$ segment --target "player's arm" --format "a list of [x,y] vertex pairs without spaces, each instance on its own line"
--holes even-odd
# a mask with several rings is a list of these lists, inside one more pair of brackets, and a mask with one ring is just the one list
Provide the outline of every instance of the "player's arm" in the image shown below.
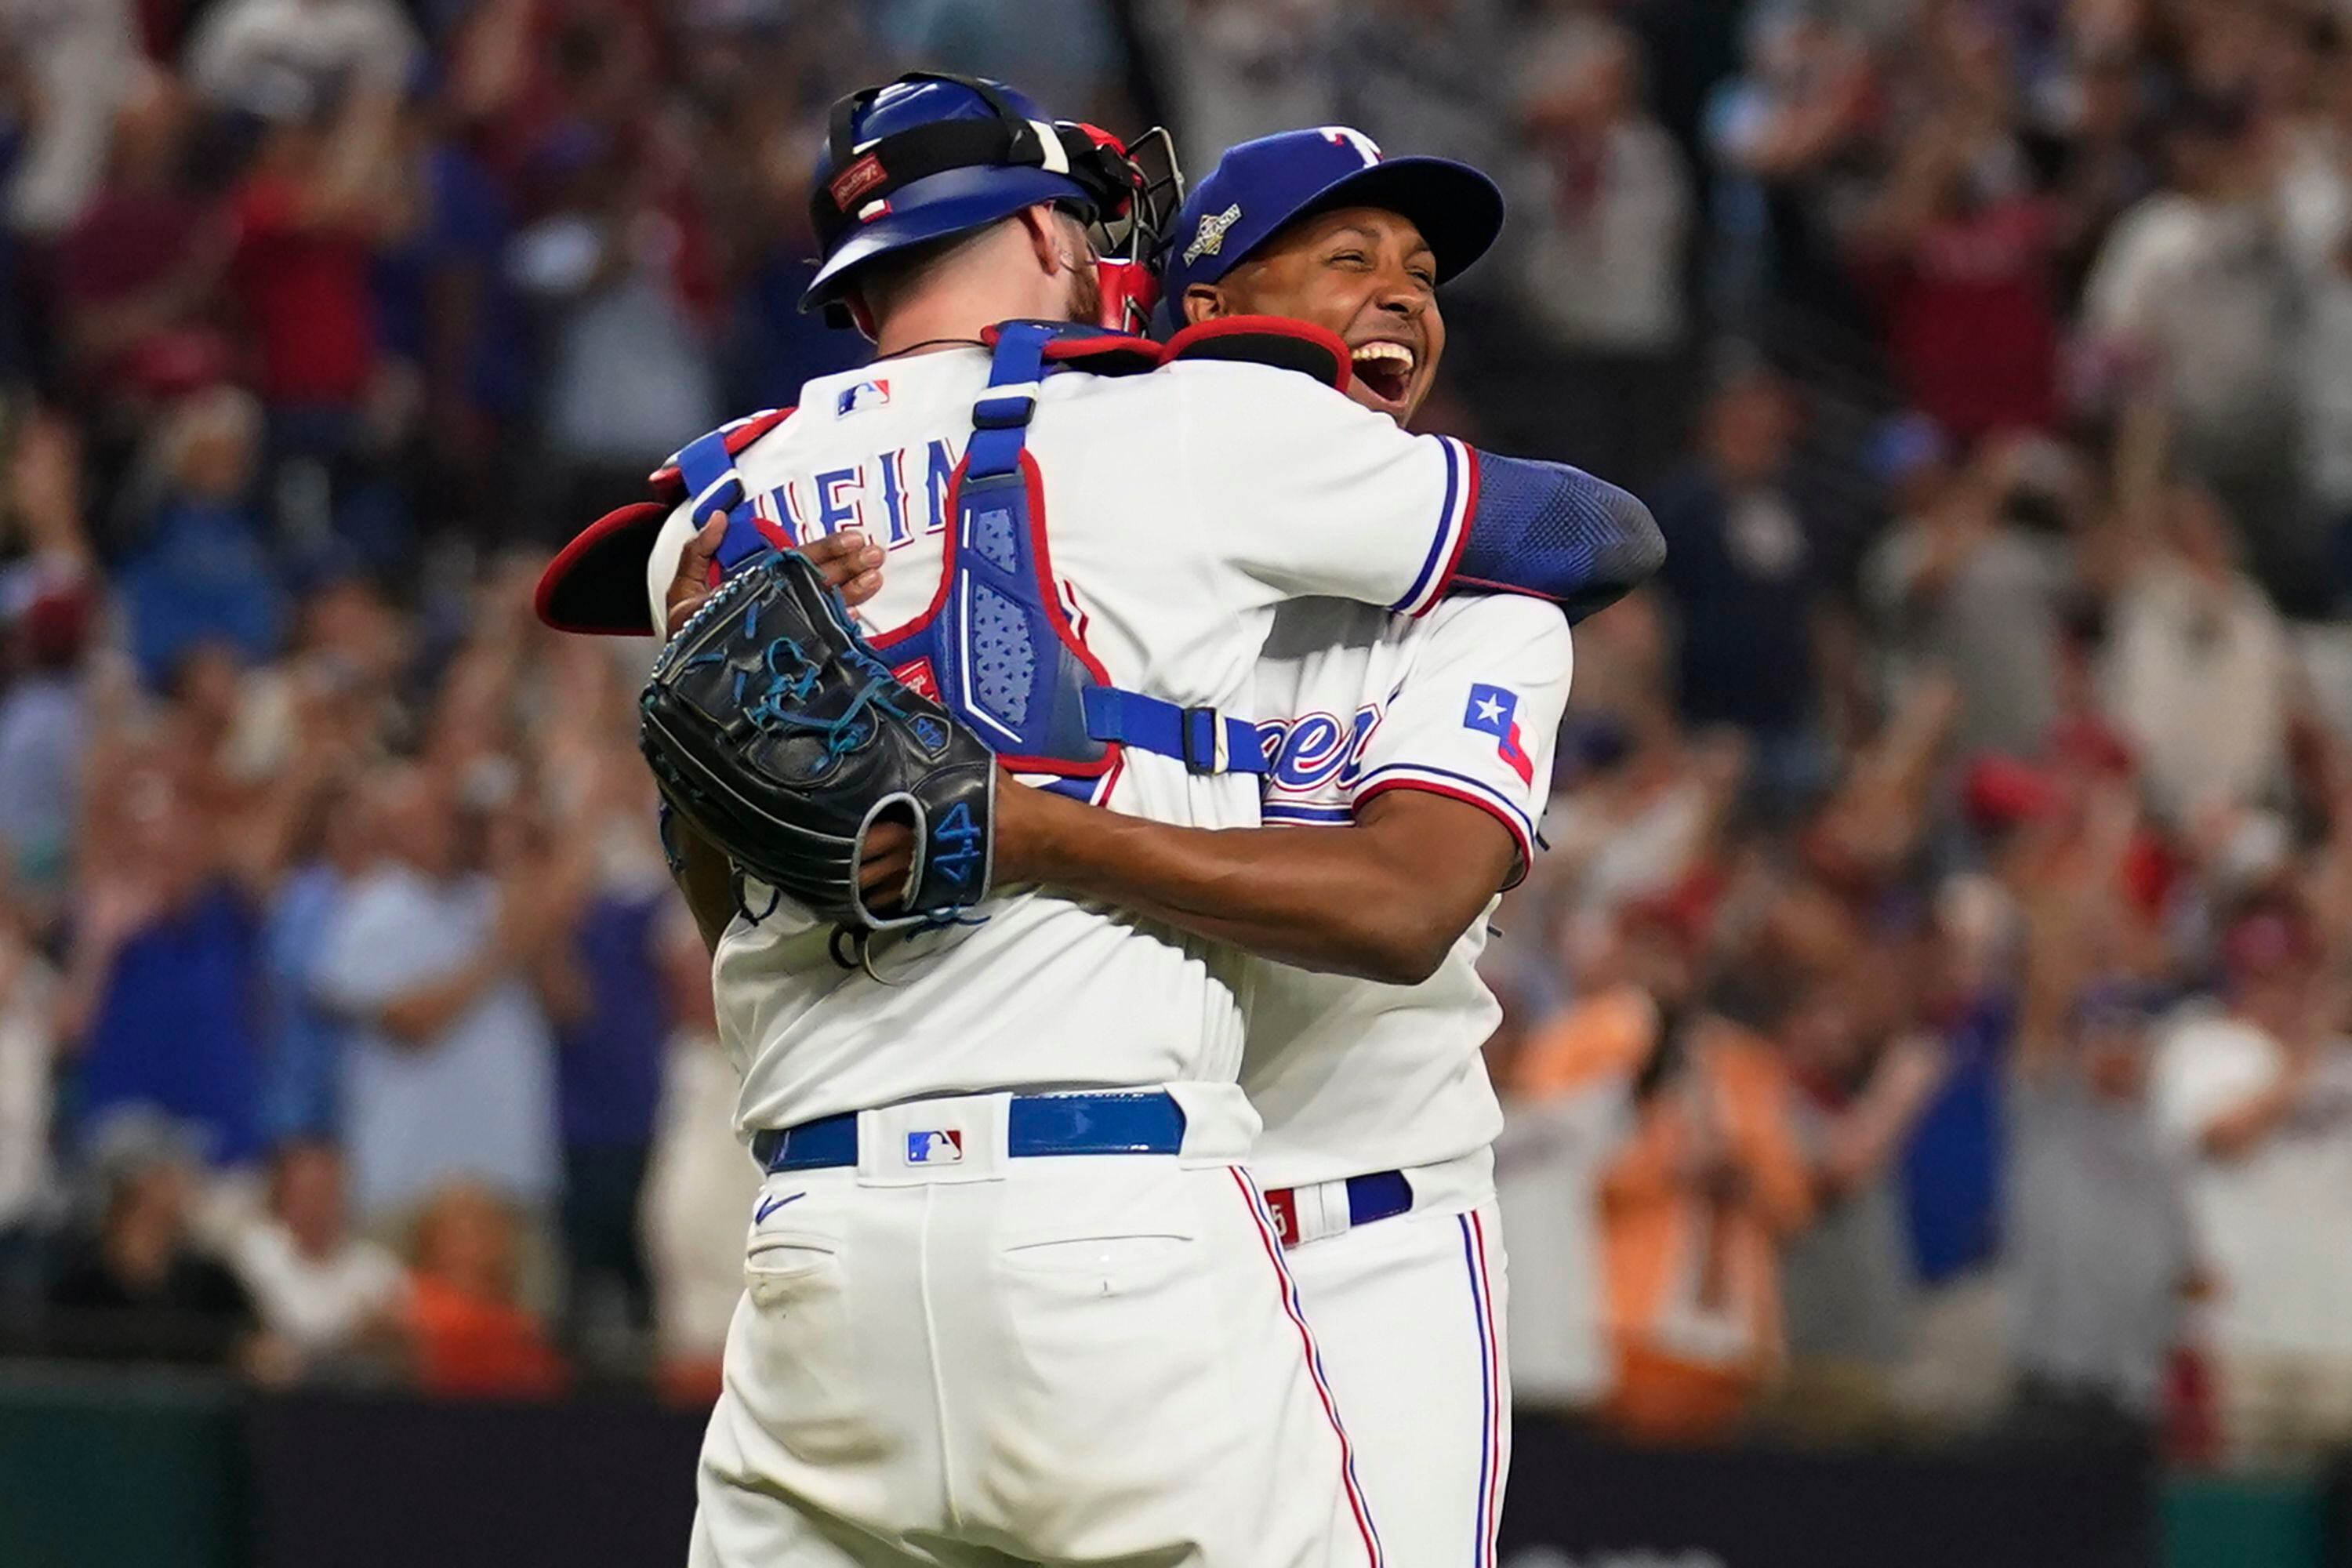
[[1003,781],[997,805],[998,880],[1034,881],[1088,896],[1275,961],[1397,984],[1427,979],[1492,896],[1521,875],[1533,854],[1534,825],[1549,785],[1551,746],[1567,698],[1571,665],[1570,636],[1556,609],[1522,599],[1450,603],[1360,761],[1352,826],[1194,829],[1130,818]]
[[1106,811],[1006,780],[998,796],[996,857],[1000,880],[1037,882],[1112,903],[1135,913],[1280,963],[1394,984],[1414,984],[1433,973],[1453,944],[1511,874],[1517,852],[1509,836],[1478,808],[1433,795],[1398,794],[1366,802],[1352,826],[1337,829],[1204,829],[1174,826]]
[[1630,493],[1572,467],[1499,457],[1448,437],[1412,435],[1305,376],[1247,365],[1179,366],[1186,393],[1177,458],[1203,548],[1248,584],[1244,598],[1342,597],[1419,616],[1450,593],[1503,591],[1549,599],[1577,620],[1613,602],[1656,572],[1664,560],[1664,539],[1647,508]]

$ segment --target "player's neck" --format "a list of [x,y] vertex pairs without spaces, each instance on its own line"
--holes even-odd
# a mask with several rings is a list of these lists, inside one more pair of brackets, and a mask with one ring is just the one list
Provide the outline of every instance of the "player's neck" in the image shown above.
[[979,342],[985,329],[1008,320],[1050,318],[1067,313],[1067,300],[1064,290],[976,282],[973,286],[947,285],[908,295],[876,327],[875,357],[879,358],[935,353]]

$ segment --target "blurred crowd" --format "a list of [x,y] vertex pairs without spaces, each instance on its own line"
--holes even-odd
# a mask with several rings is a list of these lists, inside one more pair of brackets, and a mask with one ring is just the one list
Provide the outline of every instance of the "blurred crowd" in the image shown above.
[[1513,199],[1503,245],[1446,296],[1452,350],[1429,423],[1506,450],[1580,462],[1652,500],[1672,552],[1662,583],[1585,626],[1544,857],[1491,948],[1520,1396],[1656,1437],[2111,1439],[2250,1462],[2297,1461],[2352,1437],[2352,647],[2339,622],[2352,570],[2352,6],[2318,0],[0,0],[0,1350],[519,1394],[611,1379],[709,1391],[754,1173],[725,1132],[730,1092],[698,942],[667,884],[630,715],[646,647],[552,637],[528,609],[537,563],[685,439],[858,359],[860,342],[800,313],[809,158],[834,94],[917,63],[1004,76],[1072,118],[1171,125],[1189,167],[1267,130],[1336,122],[1490,169]]

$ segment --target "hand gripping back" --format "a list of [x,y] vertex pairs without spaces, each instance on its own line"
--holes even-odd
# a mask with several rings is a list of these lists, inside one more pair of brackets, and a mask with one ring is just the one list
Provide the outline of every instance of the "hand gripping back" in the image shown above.
[[[669,804],[744,871],[827,920],[859,931],[944,922],[987,895],[991,875],[995,762],[987,749],[939,705],[896,679],[865,642],[817,569],[797,554],[772,552],[749,562],[713,594],[662,650],[640,700],[640,745]],[[858,888],[858,861],[875,823],[898,816],[915,830],[912,892],[903,909],[883,916],[868,908]]]

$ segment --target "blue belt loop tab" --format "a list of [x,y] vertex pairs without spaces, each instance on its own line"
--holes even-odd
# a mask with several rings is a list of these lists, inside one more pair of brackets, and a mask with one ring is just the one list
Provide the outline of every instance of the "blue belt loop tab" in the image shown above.
[[[1186,1118],[1172,1096],[1160,1089],[1097,1093],[1016,1096],[1008,1106],[1007,1153],[1016,1158],[1086,1155],[1174,1154],[1181,1152]],[[859,1161],[858,1115],[852,1111],[755,1135],[752,1145],[753,1155],[768,1173],[855,1166]]]
[[1410,1182],[1400,1171],[1390,1171],[1350,1177],[1346,1183],[1351,1228],[1406,1213],[1412,1205],[1412,1194]]

